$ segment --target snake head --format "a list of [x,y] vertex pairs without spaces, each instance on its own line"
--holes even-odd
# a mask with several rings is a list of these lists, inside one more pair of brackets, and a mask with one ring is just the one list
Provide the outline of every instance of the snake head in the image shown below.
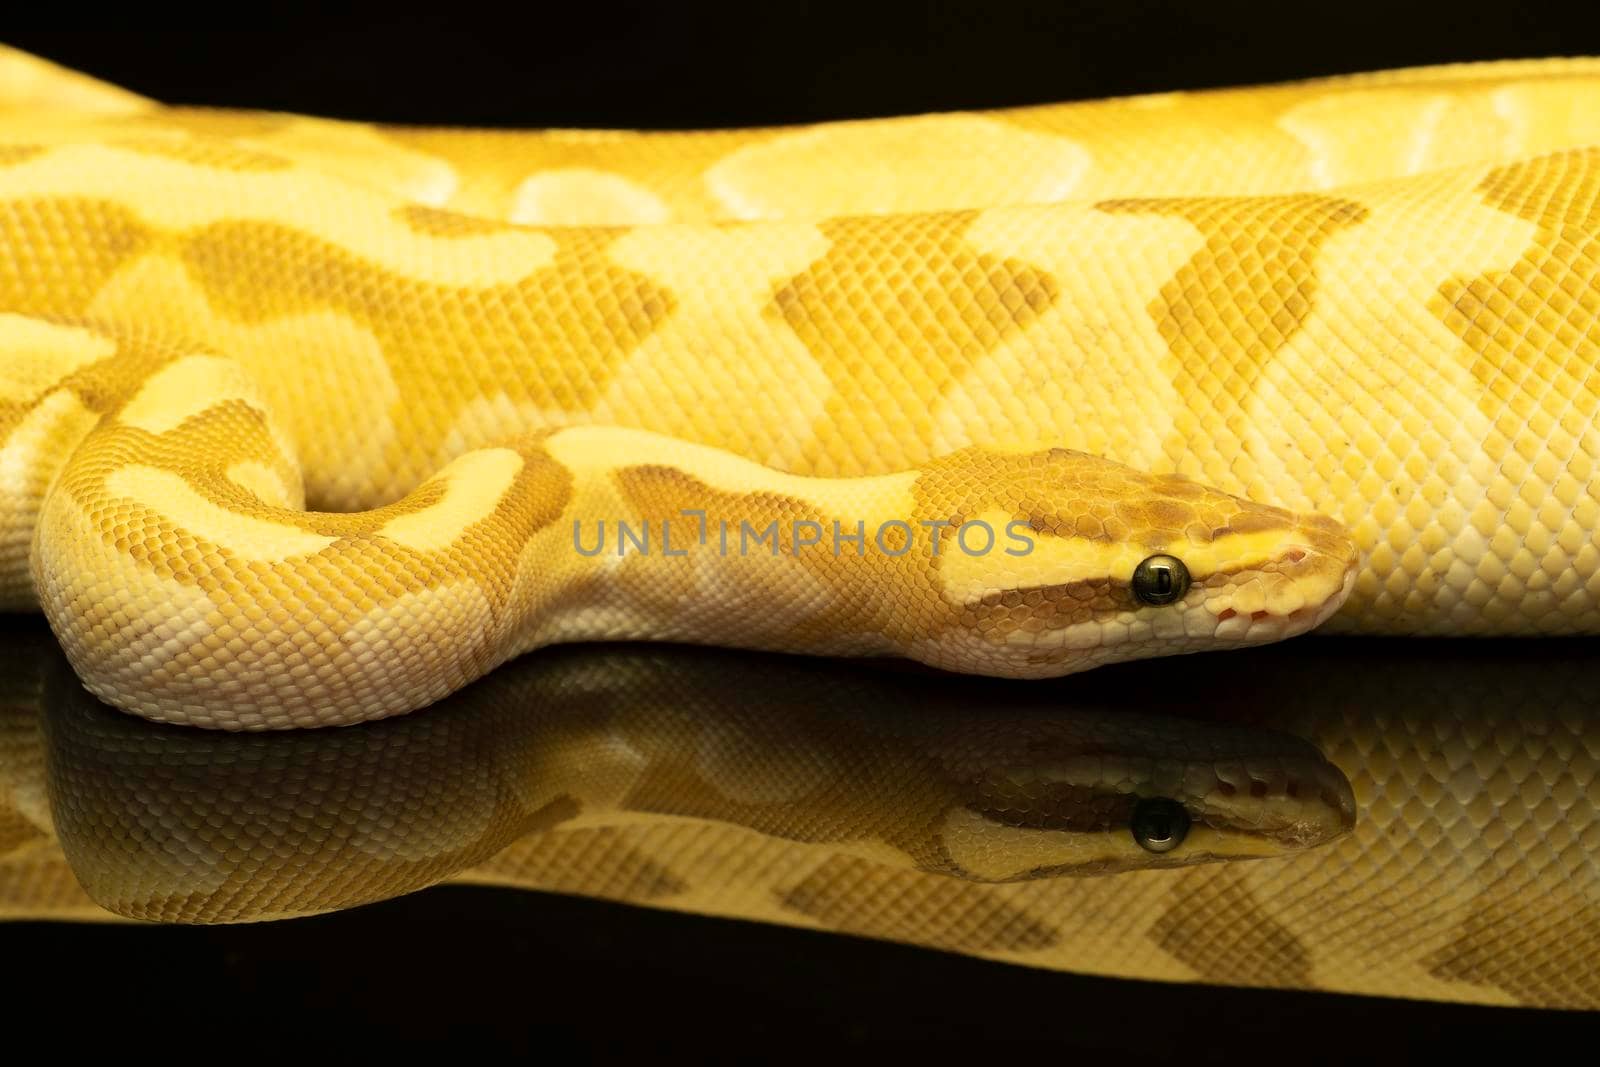
[[1353,587],[1360,553],[1342,525],[1325,516],[1298,513],[1213,490],[1176,474],[1152,474],[1064,448],[1015,456],[974,449],[947,457],[924,471],[918,487],[923,510],[960,525],[977,521],[1004,534],[1003,550],[968,552],[969,539],[955,539],[937,561],[941,590],[955,620],[915,648],[915,657],[946,669],[1018,677],[1054,677],[1121,660],[1255,645],[1292,637],[1320,625],[1340,607]]

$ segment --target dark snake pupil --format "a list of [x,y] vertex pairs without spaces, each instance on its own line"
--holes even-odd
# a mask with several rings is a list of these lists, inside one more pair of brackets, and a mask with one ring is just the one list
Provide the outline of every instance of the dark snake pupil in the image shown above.
[[1135,806],[1131,821],[1131,828],[1135,841],[1147,851],[1161,853],[1169,851],[1181,844],[1187,834],[1190,824],[1188,813],[1180,804],[1165,798],[1147,798],[1139,801]]
[[1188,591],[1190,580],[1188,572],[1181,560],[1165,554],[1157,554],[1144,559],[1135,569],[1131,585],[1135,597],[1144,604],[1159,605],[1171,603],[1179,599]]

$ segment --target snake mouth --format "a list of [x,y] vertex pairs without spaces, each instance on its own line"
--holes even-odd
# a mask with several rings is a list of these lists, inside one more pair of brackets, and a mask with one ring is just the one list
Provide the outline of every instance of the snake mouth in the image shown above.
[[[1268,607],[1242,610],[1229,604],[1213,609],[1214,636],[1226,640],[1247,643],[1263,642],[1301,634],[1317,628],[1341,608],[1353,590],[1358,572],[1359,557],[1353,552],[1346,561],[1338,586],[1319,598],[1311,599],[1288,611],[1275,611]],[[1307,553],[1297,550],[1283,557],[1290,566],[1316,566],[1307,562]]]

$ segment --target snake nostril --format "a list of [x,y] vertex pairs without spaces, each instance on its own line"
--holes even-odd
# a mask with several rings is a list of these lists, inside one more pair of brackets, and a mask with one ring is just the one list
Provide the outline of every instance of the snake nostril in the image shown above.
[[1294,548],[1287,551],[1284,556],[1285,561],[1289,563],[1300,563],[1306,558],[1306,552],[1302,549],[1298,548]]

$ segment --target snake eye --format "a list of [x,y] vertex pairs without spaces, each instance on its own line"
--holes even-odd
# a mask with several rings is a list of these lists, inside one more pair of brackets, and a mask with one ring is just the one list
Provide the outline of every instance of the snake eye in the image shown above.
[[1178,558],[1163,553],[1148,557],[1138,564],[1133,573],[1131,587],[1135,598],[1146,605],[1163,605],[1172,603],[1182,598],[1190,588],[1191,580],[1186,567]]
[[1175,849],[1185,838],[1190,827],[1190,818],[1184,806],[1165,798],[1147,798],[1137,801],[1131,820],[1131,829],[1135,842],[1145,850],[1154,853],[1164,853]]

